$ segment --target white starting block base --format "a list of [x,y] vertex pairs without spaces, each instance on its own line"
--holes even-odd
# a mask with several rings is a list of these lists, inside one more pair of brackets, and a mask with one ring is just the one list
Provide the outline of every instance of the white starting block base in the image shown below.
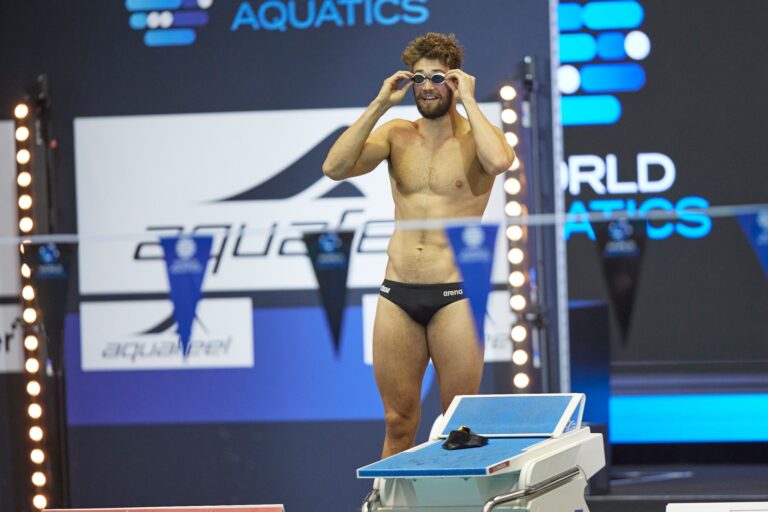
[[[443,419],[439,438],[358,470],[358,478],[376,478],[375,488],[362,506],[367,511],[433,512],[437,510],[455,512],[472,512],[496,510],[539,512],[578,511],[589,512],[584,497],[587,480],[605,465],[602,436],[580,426],[585,397],[580,394],[552,394],[546,395],[457,396]],[[464,424],[477,433],[490,439],[485,447],[446,451],[440,446],[449,433]]]

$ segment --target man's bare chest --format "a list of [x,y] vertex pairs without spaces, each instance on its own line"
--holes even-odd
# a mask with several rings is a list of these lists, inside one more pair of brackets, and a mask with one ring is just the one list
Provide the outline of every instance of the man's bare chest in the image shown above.
[[423,192],[430,192],[442,195],[460,194],[479,170],[473,141],[450,139],[439,144],[430,145],[417,140],[392,144],[390,159],[390,174],[398,190],[404,194]]

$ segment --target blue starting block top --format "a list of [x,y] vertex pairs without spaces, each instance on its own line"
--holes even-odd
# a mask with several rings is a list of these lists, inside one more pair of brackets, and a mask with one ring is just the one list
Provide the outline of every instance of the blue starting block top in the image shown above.
[[[359,469],[358,478],[383,478],[446,476],[481,476],[490,475],[509,466],[511,459],[520,455],[531,446],[580,427],[584,401],[584,394],[542,394],[538,395],[494,395],[460,396],[455,398],[445,415],[439,440],[430,442]],[[489,438],[488,444],[482,447],[456,450],[447,450],[442,447],[443,438],[462,426],[467,426],[474,432]]]
[[538,395],[493,395],[459,396],[455,398],[445,415],[445,425],[439,437],[447,437],[450,432],[466,425],[475,433],[488,437],[548,437],[555,436],[579,427],[583,411],[584,395],[578,394],[542,394]]
[[477,476],[488,475],[507,466],[506,461],[520,454],[529,447],[542,441],[542,438],[495,438],[489,440],[487,445],[476,448],[456,450],[447,450],[442,447],[443,440],[430,442],[359,469],[357,478],[435,476]]

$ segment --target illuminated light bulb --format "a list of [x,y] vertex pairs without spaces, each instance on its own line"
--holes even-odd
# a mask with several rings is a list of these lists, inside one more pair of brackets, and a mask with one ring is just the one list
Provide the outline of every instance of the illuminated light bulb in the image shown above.
[[35,295],[35,293],[34,288],[30,285],[25,285],[22,290],[22,296],[25,300],[30,301],[34,299]]
[[44,495],[40,494],[37,495],[33,497],[33,504],[36,509],[42,510],[46,508],[47,506],[47,499]]
[[514,341],[519,343],[524,341],[527,336],[527,330],[525,326],[521,325],[517,325],[512,328],[511,333],[511,337]]
[[516,388],[521,389],[528,387],[530,383],[530,379],[528,375],[524,373],[519,373],[514,376],[513,382]]
[[18,175],[17,180],[17,184],[21,187],[26,187],[30,185],[32,180],[31,174],[27,171],[23,171]]
[[31,276],[31,270],[29,266],[25,263],[21,265],[21,275],[25,278],[30,278]]
[[515,178],[509,178],[505,181],[504,188],[507,193],[511,195],[515,195],[519,193],[522,188],[521,184],[519,180]]
[[42,413],[42,407],[38,404],[31,404],[28,408],[28,414],[31,418],[35,419],[39,419],[41,417]]
[[30,324],[34,323],[37,319],[37,313],[35,309],[31,308],[26,308],[23,312],[22,317],[25,322]]
[[516,201],[511,201],[507,203],[505,209],[506,216],[515,217],[522,215],[523,211],[522,205]]
[[36,472],[32,474],[32,482],[35,486],[40,487],[44,486],[46,484],[47,480],[45,474],[39,471]]
[[35,358],[30,358],[26,360],[25,365],[25,369],[26,369],[28,373],[34,373],[38,372],[40,368],[40,364],[38,360]]
[[34,225],[32,218],[28,217],[24,217],[20,219],[19,224],[19,228],[21,232],[27,233],[31,231],[33,229]]
[[17,128],[15,132],[15,137],[17,141],[22,142],[26,141],[29,137],[30,133],[28,128],[24,126],[20,126],[22,127]]
[[518,117],[517,113],[512,109],[508,108],[503,110],[501,114],[502,122],[506,124],[513,124],[517,121]]
[[519,158],[516,157],[509,169],[510,171],[514,171],[518,170],[521,166],[521,162],[520,162]]
[[36,351],[39,345],[39,342],[37,337],[33,335],[30,335],[25,338],[24,343],[25,348],[29,351]]
[[507,227],[506,232],[507,237],[512,241],[518,241],[522,239],[523,235],[523,231],[522,227],[516,225],[512,225]]
[[521,263],[524,259],[524,252],[519,248],[514,248],[509,251],[508,256],[510,263],[517,265]]
[[511,308],[515,311],[522,311],[526,307],[527,303],[526,298],[519,294],[511,297],[510,300],[510,304]]
[[29,435],[30,439],[36,442],[42,441],[43,437],[43,431],[41,427],[37,426],[32,426],[29,431]]
[[28,383],[26,388],[29,395],[33,396],[37,396],[40,394],[41,390],[41,386],[39,382],[33,380]]
[[31,157],[31,156],[30,152],[26,149],[22,149],[17,152],[16,159],[18,163],[22,165],[26,164],[30,161]]
[[19,208],[23,210],[28,210],[32,205],[32,199],[30,195],[28,194],[24,194],[20,196],[19,195],[18,204]]
[[18,119],[24,119],[29,113],[29,108],[26,104],[22,103],[18,104],[17,104],[14,110],[14,116]]
[[515,350],[512,356],[512,359],[515,364],[519,366],[523,366],[527,363],[529,358],[528,353],[524,350]]
[[525,283],[525,276],[523,272],[519,271],[513,271],[509,276],[509,282],[511,286],[516,287],[522,287]]
[[514,87],[510,85],[506,85],[501,88],[499,93],[501,98],[505,101],[511,101],[517,96],[517,92]]
[[512,132],[505,132],[505,138],[509,146],[515,147],[518,144],[519,140],[518,136],[514,133]]

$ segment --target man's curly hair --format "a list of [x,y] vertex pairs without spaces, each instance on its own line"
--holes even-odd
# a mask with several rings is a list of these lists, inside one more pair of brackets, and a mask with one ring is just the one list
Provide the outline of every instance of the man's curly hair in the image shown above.
[[412,68],[417,61],[423,58],[433,59],[437,59],[443,62],[451,69],[456,69],[461,67],[463,56],[463,50],[454,34],[445,34],[433,32],[417,37],[407,45],[402,54],[402,59],[405,64]]

